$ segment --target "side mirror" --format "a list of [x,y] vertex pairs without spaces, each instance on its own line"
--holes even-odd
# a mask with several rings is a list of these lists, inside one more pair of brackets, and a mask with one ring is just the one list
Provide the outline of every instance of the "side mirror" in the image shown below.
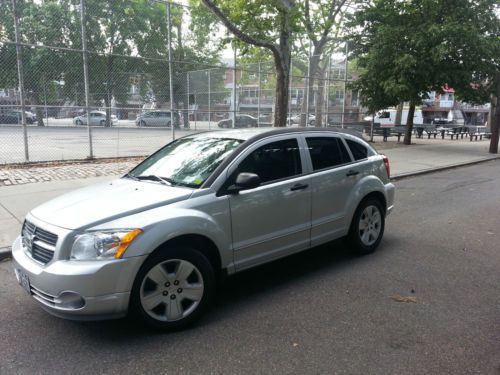
[[260,178],[257,174],[251,173],[241,172],[237,177],[234,185],[229,186],[227,189],[227,193],[232,194],[236,194],[240,191],[243,190],[251,189],[255,188],[259,186],[261,182]]

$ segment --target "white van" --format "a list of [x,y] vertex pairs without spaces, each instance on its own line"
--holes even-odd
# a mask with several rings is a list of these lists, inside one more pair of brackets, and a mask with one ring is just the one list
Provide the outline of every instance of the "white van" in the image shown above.
[[[375,120],[374,121],[376,124],[379,123],[381,127],[395,126],[395,123],[397,110],[393,109],[383,110],[378,112],[375,116]],[[422,110],[415,110],[414,114],[413,125],[423,125],[424,121],[423,122]],[[403,110],[402,112],[401,125],[406,125],[408,114],[408,110]]]

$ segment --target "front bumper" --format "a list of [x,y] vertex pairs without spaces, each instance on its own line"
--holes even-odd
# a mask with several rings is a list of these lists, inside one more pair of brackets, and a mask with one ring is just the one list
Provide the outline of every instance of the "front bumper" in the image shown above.
[[128,307],[131,289],[136,275],[146,256],[126,258],[118,260],[90,261],[53,260],[46,265],[41,265],[26,254],[21,243],[21,237],[17,237],[12,247],[13,264],[17,278],[19,282],[23,279],[25,286],[32,298],[36,301],[48,312],[59,317],[76,320],[96,320],[120,317],[126,315]]

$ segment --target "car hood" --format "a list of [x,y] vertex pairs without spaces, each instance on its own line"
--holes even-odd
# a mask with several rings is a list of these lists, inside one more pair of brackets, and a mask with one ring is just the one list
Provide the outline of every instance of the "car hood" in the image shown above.
[[109,182],[97,184],[68,193],[42,204],[31,211],[31,215],[40,220],[56,226],[68,229],[86,229],[115,219],[189,198],[194,189],[179,187],[173,187],[150,181],[136,181],[123,178]]

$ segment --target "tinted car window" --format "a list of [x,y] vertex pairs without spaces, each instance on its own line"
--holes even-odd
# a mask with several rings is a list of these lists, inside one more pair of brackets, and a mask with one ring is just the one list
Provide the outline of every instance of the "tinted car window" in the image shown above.
[[350,162],[350,158],[346,148],[340,139],[332,137],[316,137],[312,138],[307,138],[307,143],[314,171]]
[[355,141],[350,140],[346,140],[355,160],[357,160],[366,159],[368,155],[368,151],[366,147],[359,143]]
[[302,170],[298,144],[296,139],[288,139],[267,144],[253,151],[239,166],[235,175],[242,172],[254,173],[258,175],[263,183],[274,181],[301,174]]

